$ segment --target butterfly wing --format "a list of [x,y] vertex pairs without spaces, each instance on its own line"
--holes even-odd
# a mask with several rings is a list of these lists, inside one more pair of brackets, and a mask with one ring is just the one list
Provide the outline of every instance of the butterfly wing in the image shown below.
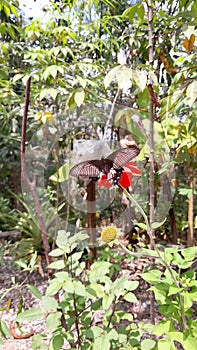
[[132,146],[125,148],[120,149],[110,154],[107,158],[107,159],[112,160],[114,164],[113,166],[115,169],[119,169],[123,167],[130,161],[136,157],[140,152],[139,148],[136,146],[132,145]]
[[80,163],[76,165],[71,169],[69,173],[71,176],[78,177],[83,177],[96,178],[100,176],[100,171],[98,165],[100,166],[100,163],[98,164],[97,162],[101,162],[101,160],[91,160],[89,161],[85,161]]

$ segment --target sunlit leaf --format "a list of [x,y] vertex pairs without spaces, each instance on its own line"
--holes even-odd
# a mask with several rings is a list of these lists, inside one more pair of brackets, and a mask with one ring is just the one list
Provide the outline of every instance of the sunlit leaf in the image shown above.
[[195,80],[190,84],[189,84],[186,91],[187,101],[188,104],[191,108],[194,102],[197,98],[197,80]]
[[39,308],[34,308],[27,310],[17,315],[18,316],[14,319],[18,322],[29,321],[38,320],[44,317],[44,315],[43,311]]
[[85,96],[85,93],[83,89],[79,89],[81,90],[76,91],[74,95],[74,100],[76,103],[79,108],[82,104],[83,104]]

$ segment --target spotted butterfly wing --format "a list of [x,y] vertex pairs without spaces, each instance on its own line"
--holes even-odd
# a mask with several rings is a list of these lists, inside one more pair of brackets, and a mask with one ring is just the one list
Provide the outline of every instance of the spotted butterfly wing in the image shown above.
[[112,169],[119,172],[123,170],[124,165],[125,165],[139,154],[140,150],[135,146],[132,146],[128,148],[123,148],[112,153],[107,157],[105,158],[86,161],[80,163],[76,165],[71,169],[69,173],[71,176],[78,177],[87,177],[91,178],[95,180],[99,179],[100,175],[101,172],[107,175],[110,171]]

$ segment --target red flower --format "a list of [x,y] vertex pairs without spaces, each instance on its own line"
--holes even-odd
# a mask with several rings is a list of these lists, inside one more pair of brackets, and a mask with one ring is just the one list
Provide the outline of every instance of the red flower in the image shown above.
[[[142,174],[141,170],[137,168],[134,162],[129,162],[124,166],[124,170],[122,172],[120,179],[118,183],[124,188],[130,187],[132,183],[132,179],[133,175],[135,176],[139,176]],[[113,187],[112,186],[110,182],[110,179],[112,179],[112,177],[111,173],[106,174],[108,175],[101,175],[100,179],[98,181],[98,186],[101,187],[103,186],[107,188]]]

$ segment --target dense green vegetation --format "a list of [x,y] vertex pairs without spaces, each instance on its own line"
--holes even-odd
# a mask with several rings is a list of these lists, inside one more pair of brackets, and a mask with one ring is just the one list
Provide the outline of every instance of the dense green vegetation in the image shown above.
[[[74,349],[73,323],[77,332],[77,349],[164,349],[176,349],[176,340],[186,349],[191,350],[196,342],[196,322],[192,320],[192,305],[197,302],[195,272],[189,269],[195,258],[196,228],[195,176],[197,139],[197,76],[196,71],[197,5],[195,1],[137,1],[95,0],[81,1],[51,0],[43,10],[43,18],[25,18],[17,0],[2,0],[0,4],[1,23],[0,28],[0,217],[0,232],[16,230],[21,232],[21,240],[4,252],[14,254],[16,259],[24,259],[20,266],[30,271],[36,267],[36,254],[45,254],[51,280],[44,297],[32,286],[31,290],[43,303],[44,311],[33,310],[18,316],[18,321],[45,316],[45,312],[50,312],[46,322],[51,333],[51,349],[61,349],[65,338]],[[150,257],[147,267],[149,271],[142,276],[150,285],[164,320],[156,326],[131,323],[131,315],[115,307],[122,301],[135,303],[137,297],[131,292],[139,285],[117,275],[119,257],[110,255],[108,248],[99,249],[99,259],[87,273],[81,258],[82,252],[75,253],[88,245],[91,253],[89,264],[93,263],[102,227],[116,225],[124,235],[129,235],[131,251],[133,242],[143,249],[142,256]],[[72,179],[69,175],[69,170],[74,164],[91,156],[91,149],[96,158],[100,157],[102,147],[110,147],[110,153],[129,143],[141,149],[135,161],[138,171],[133,163],[132,193],[98,182],[92,190],[83,180]],[[105,310],[102,326],[94,326],[92,333],[87,328],[95,310]],[[88,203],[92,201],[91,190],[96,197],[96,210],[89,210]],[[34,349],[43,349],[42,338],[35,337]],[[152,260],[153,256],[162,267],[163,275],[155,269]],[[127,329],[116,329],[122,317],[127,321]],[[64,301],[60,302],[57,296],[62,290],[67,293]],[[177,245],[174,249],[164,247],[170,244]],[[157,250],[157,244],[161,246],[162,254]],[[90,299],[90,311],[85,311]],[[6,333],[2,322],[1,333]],[[180,252],[179,245],[187,247]],[[152,308],[151,318],[152,323],[154,304]],[[168,337],[159,339],[164,333]],[[183,275],[181,269],[188,269]]]

